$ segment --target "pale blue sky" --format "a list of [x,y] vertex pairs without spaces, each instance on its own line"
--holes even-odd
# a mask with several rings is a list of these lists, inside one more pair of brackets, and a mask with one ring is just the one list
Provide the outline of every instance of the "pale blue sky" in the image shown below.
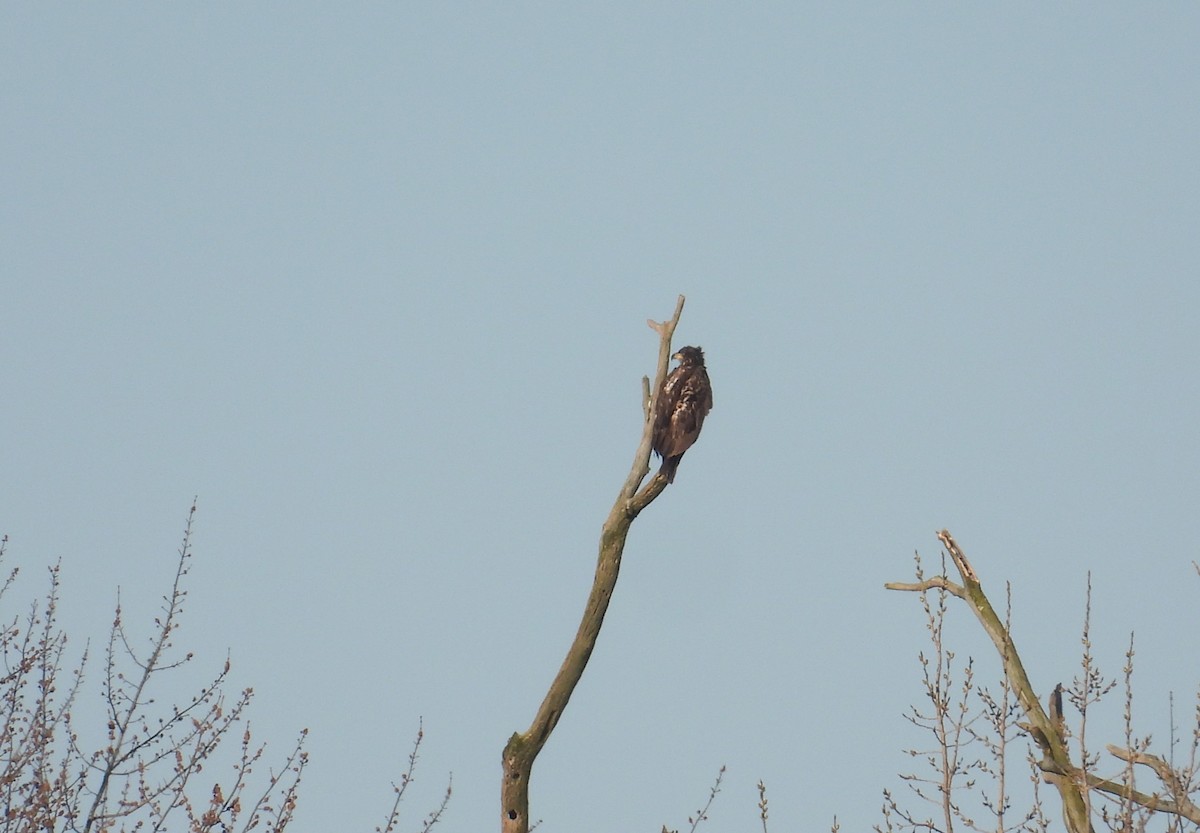
[[[916,698],[923,627],[916,599],[881,589],[910,575],[913,549],[936,558],[935,528],[952,529],[998,601],[1013,581],[1017,638],[1037,685],[1046,691],[1075,672],[1085,573],[1092,569],[1101,661],[1116,674],[1130,629],[1137,628],[1142,730],[1164,735],[1167,691],[1195,691],[1198,535],[1197,331],[1200,326],[1200,8],[1193,4],[594,4],[292,4],[8,5],[0,13],[0,528],[33,596],[44,564],[63,559],[65,621],[77,638],[104,632],[118,585],[132,613],[149,617],[168,580],[186,509],[198,494],[200,513],[184,641],[199,655],[183,693],[232,651],[236,684],[255,686],[254,727],[281,754],[301,726],[313,731],[297,830],[368,830],[381,821],[420,715],[428,733],[408,827],[435,802],[451,769],[456,787],[445,829],[491,829],[498,819],[499,755],[507,735],[527,726],[575,630],[594,567],[596,536],[638,443],[640,376],[653,370],[657,342],[644,322],[689,297],[676,343],[706,348],[716,406],[674,486],[634,524],[615,601],[588,671],[534,772],[533,813],[548,831],[659,830],[698,808],[720,764],[730,768],[709,829],[753,827],[758,778],[767,781],[776,829],[868,829],[915,736],[899,715]],[[954,610],[956,644],[994,678],[996,664],[965,611]]]

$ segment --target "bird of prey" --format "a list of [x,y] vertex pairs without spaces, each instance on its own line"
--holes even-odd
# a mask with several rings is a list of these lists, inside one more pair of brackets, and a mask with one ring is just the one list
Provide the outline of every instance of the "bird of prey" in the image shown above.
[[697,440],[705,418],[713,406],[712,389],[705,366],[703,351],[698,347],[687,346],[682,348],[671,357],[680,363],[665,379],[657,395],[657,410],[652,438],[652,448],[663,460],[660,473],[666,476],[668,483],[673,482],[678,465],[683,455]]

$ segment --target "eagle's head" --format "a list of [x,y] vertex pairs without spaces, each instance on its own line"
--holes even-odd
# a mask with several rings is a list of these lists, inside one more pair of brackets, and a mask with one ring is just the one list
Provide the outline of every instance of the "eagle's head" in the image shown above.
[[701,348],[692,346],[686,346],[679,349],[671,358],[679,361],[681,367],[686,366],[704,366],[704,357]]

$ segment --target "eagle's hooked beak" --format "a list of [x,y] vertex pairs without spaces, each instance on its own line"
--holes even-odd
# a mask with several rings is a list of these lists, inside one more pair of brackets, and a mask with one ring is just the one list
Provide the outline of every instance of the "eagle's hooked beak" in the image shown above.
[[682,356],[681,352],[675,352],[671,357],[673,360],[680,361],[682,360]]

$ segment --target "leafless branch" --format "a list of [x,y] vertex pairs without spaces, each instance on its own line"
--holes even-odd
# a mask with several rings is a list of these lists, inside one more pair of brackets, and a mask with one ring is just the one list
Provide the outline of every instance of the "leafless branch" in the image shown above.
[[618,578],[625,541],[633,521],[667,486],[667,478],[658,473],[642,486],[649,469],[657,395],[650,395],[661,388],[671,356],[671,341],[686,299],[681,295],[678,299],[673,318],[664,322],[648,322],[660,338],[656,377],[652,387],[648,379],[642,381],[643,429],[632,467],[602,528],[595,578],[577,634],[529,729],[510,737],[502,753],[501,828],[503,833],[529,833],[529,781],[534,762],[555,727],[584,671],[596,642]]
[[[944,529],[937,535],[960,576],[961,586],[943,578],[944,586],[936,583],[927,586],[942,589],[966,602],[992,641],[1002,661],[1005,674],[1013,686],[1013,691],[1028,722],[1028,730],[1043,752],[1042,770],[1049,774],[1048,779],[1058,790],[1064,805],[1064,817],[1070,833],[1092,833],[1085,795],[1087,789],[1069,776],[1074,771],[1065,742],[1058,728],[1045,712],[1026,673],[1008,628],[999,618],[983,591],[978,575],[950,533]],[[892,583],[884,586],[892,589],[913,591],[922,588],[927,582],[919,581],[915,584]]]

